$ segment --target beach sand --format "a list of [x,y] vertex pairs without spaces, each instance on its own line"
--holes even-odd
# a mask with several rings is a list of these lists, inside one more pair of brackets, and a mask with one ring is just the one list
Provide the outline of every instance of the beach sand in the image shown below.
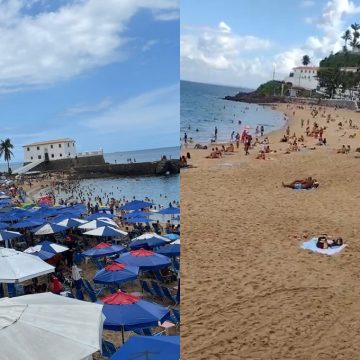
[[[269,135],[270,146],[279,152],[268,155],[272,160],[255,160],[256,150],[246,157],[242,148],[233,155],[227,155],[220,159],[205,159],[210,150],[182,149],[183,153],[190,152],[192,158],[189,163],[195,168],[184,170],[181,175],[182,241],[181,275],[182,279],[181,328],[181,358],[194,360],[203,359],[282,359],[286,360],[357,359],[360,348],[360,225],[359,220],[360,180],[359,174],[360,158],[356,158],[355,148],[360,145],[360,130],[350,130],[348,124],[344,124],[344,130],[338,131],[337,123],[351,118],[360,128],[360,114],[349,111],[326,108],[326,115],[330,113],[334,120],[328,124],[319,114],[316,119],[320,126],[328,125],[325,135],[329,146],[287,154],[282,154],[287,146],[279,141],[285,130],[280,130]],[[321,233],[341,236],[349,246],[338,255],[329,257],[300,249],[302,240]],[[288,114],[291,134],[295,131],[298,136],[305,132],[307,118],[311,119],[309,106],[304,110],[287,109],[283,104],[277,108]],[[321,183],[319,189],[308,191],[295,191],[281,186],[282,181],[288,182],[311,175]],[[344,144],[352,146],[350,154],[337,154],[335,149]],[[315,146],[315,139],[305,137],[307,147]],[[301,129],[301,118],[305,119],[305,127]],[[352,133],[357,133],[356,138],[348,138]]]

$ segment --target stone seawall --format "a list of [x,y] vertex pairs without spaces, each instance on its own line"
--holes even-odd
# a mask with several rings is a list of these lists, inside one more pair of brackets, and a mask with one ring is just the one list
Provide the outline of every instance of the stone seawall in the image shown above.
[[90,157],[83,157],[75,159],[66,159],[43,162],[36,167],[31,171],[52,172],[68,172],[74,178],[94,178],[120,176],[148,176],[171,174],[175,174],[180,172],[180,160],[163,160],[155,162],[149,162],[125,164],[110,164],[105,162],[103,156],[92,156]]
[[110,164],[86,166],[80,166],[74,168],[73,176],[81,178],[106,177],[117,176],[149,176],[171,174],[175,174],[180,172],[180,160],[163,160],[156,162],[149,162],[126,164]]

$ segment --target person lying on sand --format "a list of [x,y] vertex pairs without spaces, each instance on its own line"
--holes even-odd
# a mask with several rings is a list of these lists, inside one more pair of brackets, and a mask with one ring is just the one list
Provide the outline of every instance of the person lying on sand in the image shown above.
[[207,149],[208,147],[206,145],[196,144],[194,147],[194,149]]
[[317,247],[321,249],[325,249],[337,246],[339,246],[343,245],[343,240],[341,237],[334,239],[332,237],[328,237],[324,235],[320,236],[319,236],[316,243],[316,247]]
[[282,183],[282,186],[287,188],[298,189],[309,189],[316,188],[320,185],[319,184],[316,179],[311,178],[313,177],[307,177],[309,178],[298,180],[296,180],[288,184]]
[[347,150],[344,144],[343,146],[342,144],[342,148],[338,149],[337,148],[337,153],[346,154],[347,152]]

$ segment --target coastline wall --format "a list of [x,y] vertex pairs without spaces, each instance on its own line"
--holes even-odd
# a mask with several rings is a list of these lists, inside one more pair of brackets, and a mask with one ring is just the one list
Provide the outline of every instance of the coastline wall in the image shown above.
[[175,174],[180,172],[180,160],[163,160],[161,161],[153,162],[149,162],[126,164],[108,164],[85,166],[79,166],[74,168],[73,176],[81,178],[108,177],[115,176],[138,176],[165,175],[166,173]]
[[81,157],[70,159],[62,159],[44,162],[32,169],[32,171],[55,171],[53,172],[62,171],[69,171],[75,167],[84,166],[97,165],[101,165],[105,164],[104,156],[100,155],[95,156]]

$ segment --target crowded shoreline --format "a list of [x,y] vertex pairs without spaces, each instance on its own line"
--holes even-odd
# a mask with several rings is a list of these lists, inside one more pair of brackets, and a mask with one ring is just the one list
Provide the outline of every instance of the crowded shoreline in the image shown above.
[[[191,312],[185,307],[182,316],[183,335],[182,342],[182,355],[188,358],[204,359],[221,354],[223,359],[270,357],[292,359],[306,358],[310,359],[331,358],[334,348],[339,347],[346,358],[359,351],[358,335],[355,329],[360,322],[355,316],[355,328],[345,321],[335,326],[336,319],[356,313],[360,310],[356,300],[360,294],[355,285],[360,274],[356,267],[360,245],[357,238],[360,233],[356,217],[359,197],[354,190],[360,185],[359,179],[353,176],[358,160],[360,114],[350,110],[285,103],[273,105],[287,117],[283,128],[259,137],[259,143],[267,138],[266,143],[249,146],[248,156],[242,143],[237,150],[234,140],[234,151],[224,153],[229,144],[208,143],[207,149],[193,149],[194,145],[182,148],[182,154],[191,168],[181,173],[182,207],[186,209],[183,215],[183,261],[187,266],[182,268],[183,302],[195,304]],[[303,242],[322,234],[343,239],[347,247],[339,254],[328,257],[301,249]],[[304,179],[315,178],[320,186],[311,190],[295,190],[282,186],[297,179]],[[207,158],[212,152],[217,146],[219,157]],[[322,132],[319,140],[320,131],[313,131],[314,121]],[[330,339],[334,336],[341,340],[335,344]],[[192,276],[193,272],[198,274],[196,281]],[[285,136],[287,142],[280,142]],[[253,136],[252,145],[257,139]]]

